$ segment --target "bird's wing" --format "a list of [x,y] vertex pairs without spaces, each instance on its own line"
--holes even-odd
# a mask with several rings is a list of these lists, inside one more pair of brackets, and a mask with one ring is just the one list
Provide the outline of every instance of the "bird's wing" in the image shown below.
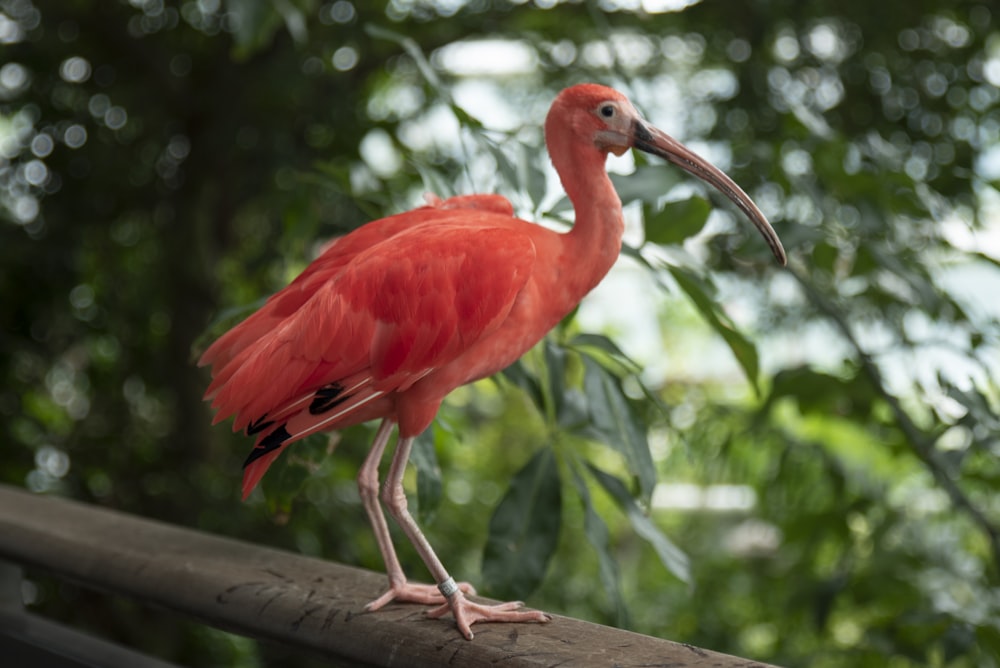
[[368,223],[346,235],[334,239],[325,246],[319,256],[290,284],[269,298],[259,310],[218,338],[199,358],[199,366],[212,365],[213,376],[244,350],[280,325],[284,320],[293,314],[361,252],[406,230],[425,223],[438,221],[447,222],[455,221],[455,211],[471,210],[484,211],[513,218],[513,205],[501,195],[459,195],[444,200],[428,194],[428,205]]
[[[316,287],[307,300],[269,331],[247,345],[217,372],[207,394],[212,397],[217,421],[236,414],[234,429],[242,429],[286,406],[350,378],[366,380],[365,392],[383,394],[405,388],[434,369],[449,363],[470,345],[500,326],[529,277],[535,258],[535,247],[523,221],[489,213],[479,213],[471,220],[467,214],[455,214],[412,226],[354,255]],[[346,417],[332,427],[350,424]],[[313,271],[314,281],[323,274]]]

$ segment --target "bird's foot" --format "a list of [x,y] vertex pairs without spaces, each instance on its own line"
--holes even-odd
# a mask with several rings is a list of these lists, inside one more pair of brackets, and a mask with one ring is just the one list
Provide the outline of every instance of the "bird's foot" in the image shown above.
[[[390,588],[380,596],[365,606],[366,611],[376,611],[392,601],[415,603],[425,605],[437,605],[444,604],[447,608],[448,602],[435,585],[417,584],[404,581],[400,583],[390,583]],[[472,585],[463,581],[457,585],[460,591],[472,595],[476,593]]]
[[472,640],[474,635],[471,629],[472,624],[479,622],[512,622],[517,623],[530,622],[545,623],[551,621],[551,615],[540,611],[518,609],[524,606],[522,602],[516,601],[492,605],[485,605],[469,601],[460,590],[453,594],[446,603],[437,608],[427,612],[428,617],[439,618],[451,611],[455,619],[460,633],[468,640]]

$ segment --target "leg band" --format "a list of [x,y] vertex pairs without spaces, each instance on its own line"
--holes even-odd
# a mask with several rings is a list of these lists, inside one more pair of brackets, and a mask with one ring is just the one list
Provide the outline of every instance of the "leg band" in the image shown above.
[[448,579],[438,584],[438,589],[445,598],[450,598],[459,589],[453,577],[448,577]]

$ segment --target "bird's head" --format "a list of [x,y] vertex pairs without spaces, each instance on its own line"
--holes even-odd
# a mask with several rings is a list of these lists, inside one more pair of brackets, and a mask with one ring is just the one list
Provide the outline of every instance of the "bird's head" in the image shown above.
[[580,84],[563,90],[553,104],[547,120],[547,135],[551,125],[567,123],[576,137],[583,138],[604,154],[613,153],[620,156],[632,148],[660,157],[706,182],[727,196],[748,217],[765,239],[777,260],[784,266],[787,261],[785,252],[777,235],[764,215],[748,195],[725,173],[666,133],[646,122],[627,98],[615,90],[595,84]]

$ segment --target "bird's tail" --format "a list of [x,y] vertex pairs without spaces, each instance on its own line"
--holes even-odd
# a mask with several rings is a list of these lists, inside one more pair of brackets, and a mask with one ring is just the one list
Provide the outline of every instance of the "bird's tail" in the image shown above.
[[244,468],[242,487],[242,499],[245,501],[264,475],[270,466],[277,458],[286,446],[275,449],[261,456],[246,464]]
[[[372,387],[370,375],[360,374],[341,383],[328,384],[291,401],[271,414],[264,415],[246,425],[247,434],[257,434],[257,439],[243,466],[244,470],[242,490],[242,499],[246,499],[282,451],[294,442],[318,432],[335,430],[358,411],[386,393]],[[364,421],[359,419],[347,424]]]

